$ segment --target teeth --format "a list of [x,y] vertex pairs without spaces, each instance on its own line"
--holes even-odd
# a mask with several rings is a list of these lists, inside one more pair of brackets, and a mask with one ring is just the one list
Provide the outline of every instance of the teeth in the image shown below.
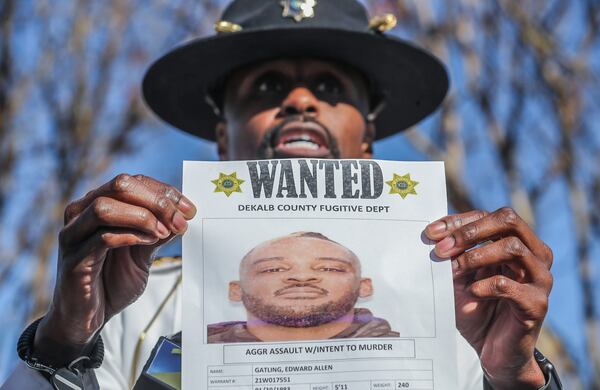
[[319,145],[309,140],[306,140],[303,139],[299,140],[294,140],[286,142],[284,146],[291,149],[302,148],[308,149],[315,150],[319,149]]

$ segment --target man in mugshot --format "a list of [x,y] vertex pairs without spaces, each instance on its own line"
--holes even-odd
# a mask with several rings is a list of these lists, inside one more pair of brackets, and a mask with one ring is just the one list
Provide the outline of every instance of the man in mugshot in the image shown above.
[[367,337],[398,337],[399,333],[392,330],[386,320],[374,317],[369,310],[355,307],[357,300],[373,295],[372,279],[362,277],[360,260],[351,250],[319,233],[311,232],[298,232],[264,242],[250,250],[241,260],[239,271],[239,281],[232,281],[229,285],[229,300],[236,302],[242,302],[247,312],[247,321],[226,322],[208,325],[208,343],[272,341],[309,340]]

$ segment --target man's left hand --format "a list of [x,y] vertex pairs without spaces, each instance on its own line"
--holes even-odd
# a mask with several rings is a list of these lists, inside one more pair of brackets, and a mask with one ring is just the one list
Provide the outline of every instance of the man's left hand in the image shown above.
[[425,231],[427,237],[436,242],[435,253],[438,257],[451,259],[453,271],[457,328],[477,352],[488,380],[494,389],[538,389],[545,384],[544,375],[534,358],[534,350],[548,307],[548,298],[553,281],[550,269],[553,258],[552,251],[511,208],[503,208],[491,213],[476,211],[447,216],[429,225]]

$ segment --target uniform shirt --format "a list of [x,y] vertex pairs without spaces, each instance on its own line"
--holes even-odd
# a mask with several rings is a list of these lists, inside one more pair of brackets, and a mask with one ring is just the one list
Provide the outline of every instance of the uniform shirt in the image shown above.
[[[102,335],[105,346],[105,356],[102,366],[94,372],[101,390],[128,390],[139,376],[147,359],[160,336],[175,334],[181,330],[181,306],[182,294],[180,282],[181,271],[180,262],[172,259],[153,265],[145,293],[134,303],[121,313],[110,320],[103,330]],[[459,390],[483,390],[483,373],[476,353],[457,331],[457,361]],[[31,389],[52,390],[51,384],[36,371],[29,368],[21,361],[2,387],[2,390],[14,389],[25,390]],[[86,381],[90,384],[93,375],[86,375]],[[98,389],[97,385],[86,389]],[[136,347],[139,351],[136,357]]]

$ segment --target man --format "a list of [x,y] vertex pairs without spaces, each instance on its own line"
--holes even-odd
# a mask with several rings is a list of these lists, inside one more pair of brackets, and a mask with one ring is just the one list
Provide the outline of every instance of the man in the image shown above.
[[[165,55],[151,67],[144,81],[144,95],[150,107],[167,122],[183,130],[217,142],[220,159],[311,156],[351,158],[371,158],[373,141],[415,124],[436,109],[447,92],[448,80],[442,64],[428,53],[408,43],[382,34],[389,26],[389,17],[369,21],[364,8],[355,0],[286,1],[272,0],[233,0],[217,24],[218,36],[195,40]],[[24,332],[19,344],[19,354],[34,370],[21,364],[7,384],[7,388],[50,388],[42,372],[81,370],[86,388],[95,388],[93,368],[97,368],[101,382],[126,386],[128,369],[137,365],[121,359],[140,354],[128,335],[138,333],[142,344],[150,329],[165,334],[180,324],[176,276],[168,286],[149,280],[149,268],[156,250],[174,237],[184,233],[197,208],[175,188],[150,178],[123,174],[70,204],[65,211],[65,225],[59,237],[58,274],[53,299],[46,315]],[[482,388],[482,366],[487,384],[495,389],[527,389],[554,388],[550,367],[533,352],[546,313],[552,281],[550,271],[552,252],[512,209],[506,208],[490,213],[478,211],[444,217],[428,226],[424,234],[436,242],[435,252],[440,258],[453,259],[457,328],[480,359],[459,356],[461,388]],[[98,334],[107,324],[107,358],[102,365]],[[149,304],[159,309],[147,311]],[[121,312],[137,300],[130,310]]]
[[242,302],[247,312],[247,321],[226,322],[208,325],[208,343],[308,340],[366,337],[398,337],[400,333],[392,331],[387,320],[374,317],[369,310],[355,307],[358,298],[370,297],[373,293],[372,279],[361,277],[361,265],[357,256],[347,248],[319,233],[311,232],[298,232],[261,243],[244,256],[240,264],[240,280],[229,282],[229,299],[235,302]]

